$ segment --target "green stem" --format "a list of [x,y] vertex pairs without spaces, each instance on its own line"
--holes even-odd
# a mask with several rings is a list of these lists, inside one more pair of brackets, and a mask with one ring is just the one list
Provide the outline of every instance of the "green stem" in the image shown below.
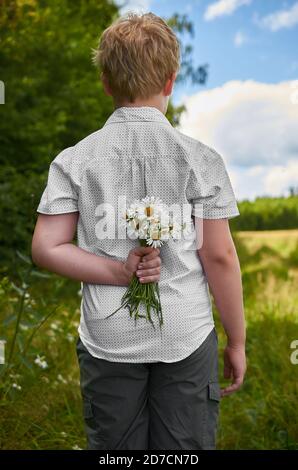
[[[23,351],[22,353],[22,357],[25,358],[30,345],[31,345],[32,342],[34,337],[38,331],[43,325],[53,314],[57,309],[60,306],[56,306],[55,308],[40,321],[34,329],[27,341]],[[15,373],[17,373],[21,365],[21,363],[19,363],[15,369]]]
[[[150,322],[154,329],[156,329],[151,317],[151,310],[152,308],[158,318],[160,327],[162,326],[163,322],[161,305],[158,284],[153,282],[142,284],[139,280],[135,273],[134,273],[132,278],[126,291],[122,297],[120,307],[105,318],[108,318],[113,315],[122,308],[128,308],[130,317],[135,319],[135,326],[137,322],[137,319],[141,317]],[[146,309],[146,315],[140,315],[140,308],[141,304],[144,304]],[[141,246],[148,246],[145,239],[140,239],[139,241]]]
[[18,312],[17,315],[16,324],[12,341],[8,358],[7,365],[8,369],[11,363],[15,347],[17,335],[18,335],[20,323],[22,316],[26,291],[26,289],[23,289],[23,292],[20,299]]

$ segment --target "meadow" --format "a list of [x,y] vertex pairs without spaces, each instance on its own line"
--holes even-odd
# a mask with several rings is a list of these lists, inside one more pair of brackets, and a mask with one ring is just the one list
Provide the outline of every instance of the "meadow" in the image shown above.
[[[79,376],[75,347],[80,311],[80,284],[36,268],[24,253],[16,252],[14,278],[4,275],[0,284],[0,339],[6,339],[6,366],[0,366],[0,449],[83,449],[86,445],[82,421]],[[218,437],[218,449],[298,449],[297,379],[298,365],[291,364],[291,342],[298,339],[298,317],[297,313],[298,297],[298,230],[275,230],[277,231],[233,232],[241,264],[247,325],[247,346],[248,368],[245,383],[241,391],[229,397],[222,399]],[[222,378],[222,353],[225,342],[222,328],[218,320],[218,314],[214,306],[214,314],[219,335],[220,357],[220,379],[222,384],[226,383]]]

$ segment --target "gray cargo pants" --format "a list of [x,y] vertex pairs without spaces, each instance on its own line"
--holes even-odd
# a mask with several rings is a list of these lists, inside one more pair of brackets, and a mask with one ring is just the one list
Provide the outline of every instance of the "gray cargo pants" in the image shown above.
[[220,398],[220,389],[218,381],[218,353],[217,334],[214,328],[198,349],[184,359],[173,363],[158,362],[154,363],[116,363],[93,357],[86,349],[78,337],[77,344],[77,354],[80,370],[80,379],[83,407],[83,414],[88,445],[87,449],[104,450],[189,450],[215,449],[215,444]]

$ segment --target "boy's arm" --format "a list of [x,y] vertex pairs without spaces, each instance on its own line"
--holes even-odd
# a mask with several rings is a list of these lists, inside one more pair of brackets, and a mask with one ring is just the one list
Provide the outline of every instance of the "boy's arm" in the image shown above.
[[130,251],[128,258],[125,262],[114,260],[91,253],[77,246],[72,243],[76,229],[79,215],[79,211],[65,214],[52,215],[39,214],[33,236],[31,249],[33,262],[37,265],[48,270],[67,277],[80,281],[93,284],[107,284],[123,286],[127,286],[133,274],[137,270],[141,259],[146,263],[146,269],[143,269],[144,282],[159,281],[160,267],[159,249],[154,249],[150,247],[138,247]]
[[[197,251],[205,272],[211,292],[220,316],[221,321],[227,336],[227,344],[224,354],[224,377],[229,378],[233,381],[231,385],[222,390],[222,395],[227,395],[239,389],[243,382],[246,369],[245,348],[245,323],[243,302],[241,273],[239,261],[229,227],[228,219],[203,219],[203,245]],[[196,227],[200,226],[199,220],[195,220]]]

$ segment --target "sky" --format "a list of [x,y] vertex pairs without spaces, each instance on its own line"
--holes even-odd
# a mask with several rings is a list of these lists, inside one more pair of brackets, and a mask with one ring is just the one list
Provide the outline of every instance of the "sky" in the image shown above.
[[226,164],[237,200],[253,199],[257,196],[268,195],[272,196],[287,195],[291,186],[298,187],[298,0],[292,0],[160,0],[116,0],[117,5],[123,4],[121,14],[131,11],[142,13],[150,11],[166,19],[177,13],[188,16],[194,27],[194,37],[186,33],[179,37],[182,42],[193,47],[192,58],[194,66],[208,63],[209,76],[205,85],[192,84],[190,80],[183,83],[175,83],[172,99],[174,105],[185,104],[186,110],[182,115],[179,130],[201,141],[221,154]]

